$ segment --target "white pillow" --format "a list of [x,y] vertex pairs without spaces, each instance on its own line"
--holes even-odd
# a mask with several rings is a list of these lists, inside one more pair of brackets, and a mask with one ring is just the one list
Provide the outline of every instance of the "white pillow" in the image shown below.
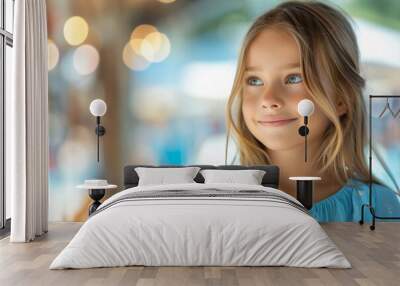
[[139,179],[138,186],[149,185],[177,184],[182,183],[196,183],[194,179],[201,168],[199,167],[181,167],[173,168],[145,167],[136,167],[135,170],[138,175]]
[[206,169],[200,171],[205,180],[205,183],[229,183],[246,184],[261,185],[264,176],[267,171],[254,169],[238,170],[232,170],[210,169]]

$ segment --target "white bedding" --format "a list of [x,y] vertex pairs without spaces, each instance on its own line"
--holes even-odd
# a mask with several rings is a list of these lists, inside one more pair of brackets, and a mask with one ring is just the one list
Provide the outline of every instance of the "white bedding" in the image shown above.
[[278,266],[351,268],[350,263],[327,235],[315,219],[292,205],[272,200],[265,200],[261,198],[229,197],[188,197],[158,198],[117,201],[126,196],[145,191],[190,190],[207,192],[206,188],[215,188],[222,191],[260,190],[288,198],[293,202],[299,204],[294,198],[279,190],[263,186],[236,184],[209,184],[189,183],[151,186],[139,186],[125,190],[107,199],[99,208],[96,214],[89,218],[70,242],[50,265],[50,269],[105,267],[134,265],[161,266],[215,265],[222,266]]

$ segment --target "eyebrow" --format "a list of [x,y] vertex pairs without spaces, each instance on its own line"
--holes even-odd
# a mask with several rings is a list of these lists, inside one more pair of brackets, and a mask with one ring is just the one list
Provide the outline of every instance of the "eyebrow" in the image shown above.
[[[295,68],[300,67],[300,63],[298,62],[292,62],[294,63],[289,63],[280,67],[287,69],[291,68]],[[260,66],[250,66],[245,68],[245,71],[261,70],[264,69]]]

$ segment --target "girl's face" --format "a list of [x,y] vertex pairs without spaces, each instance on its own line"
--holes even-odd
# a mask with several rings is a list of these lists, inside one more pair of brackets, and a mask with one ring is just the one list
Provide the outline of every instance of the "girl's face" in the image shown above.
[[[261,32],[251,44],[248,50],[243,81],[243,95],[242,112],[246,125],[252,134],[269,149],[274,150],[290,149],[296,146],[304,146],[304,138],[298,134],[299,127],[303,125],[304,120],[297,110],[297,104],[303,99],[312,99],[307,92],[304,84],[300,66],[300,54],[298,46],[292,35],[282,29],[274,28],[268,28]],[[314,113],[309,118],[308,126],[310,130],[308,137],[310,141],[321,139],[323,133],[329,125],[329,120],[318,108],[314,102]],[[277,120],[288,120],[283,122],[265,123]]]

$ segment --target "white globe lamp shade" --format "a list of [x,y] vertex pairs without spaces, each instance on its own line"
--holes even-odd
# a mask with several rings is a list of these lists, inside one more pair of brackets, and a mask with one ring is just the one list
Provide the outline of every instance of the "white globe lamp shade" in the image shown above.
[[102,116],[106,113],[107,107],[106,103],[102,100],[100,99],[96,99],[92,101],[90,105],[90,110],[91,114],[97,117],[98,116]]
[[302,99],[298,104],[298,113],[302,116],[310,116],[314,111],[314,105],[312,101],[308,99]]

